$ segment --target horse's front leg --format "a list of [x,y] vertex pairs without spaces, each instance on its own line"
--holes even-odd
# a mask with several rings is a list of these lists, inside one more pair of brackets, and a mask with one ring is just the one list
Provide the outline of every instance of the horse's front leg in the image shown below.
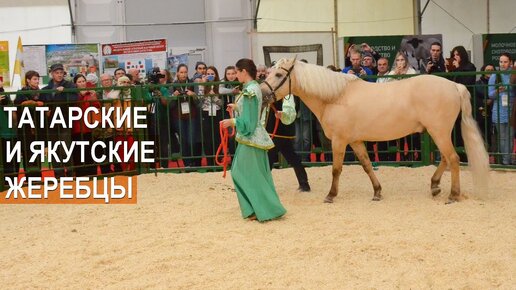
[[332,183],[330,191],[323,202],[328,203],[333,203],[333,199],[338,193],[338,189],[339,181],[342,170],[343,163],[346,145],[337,146],[338,143],[334,141],[332,144],[333,157],[332,176]]
[[373,201],[378,201],[382,199],[381,191],[382,189],[380,184],[374,173],[368,154],[367,150],[363,142],[355,142],[350,144],[350,145],[358,158],[364,170],[368,175],[372,183],[374,191]]

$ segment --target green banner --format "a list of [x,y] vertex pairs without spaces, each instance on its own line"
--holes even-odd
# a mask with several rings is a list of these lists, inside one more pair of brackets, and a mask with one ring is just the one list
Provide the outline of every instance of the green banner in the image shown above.
[[9,60],[9,50],[8,41],[0,41],[0,81],[1,79],[3,81],[3,85],[6,87],[10,86],[10,81]]
[[486,34],[482,35],[483,57],[484,63],[493,63],[497,68],[498,64],[500,55],[505,52],[509,53],[514,56],[516,53],[516,33],[510,34]]

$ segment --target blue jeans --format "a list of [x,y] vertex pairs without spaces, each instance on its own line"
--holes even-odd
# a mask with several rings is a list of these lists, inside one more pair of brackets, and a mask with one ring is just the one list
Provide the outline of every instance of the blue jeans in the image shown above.
[[502,153],[502,165],[511,165],[511,155],[513,147],[513,130],[511,125],[507,123],[496,123],[496,127],[498,135],[498,142],[499,152]]
[[[296,135],[295,142],[295,149],[299,154],[301,157],[302,161],[308,161],[309,159],[308,157],[310,152],[311,138],[311,120],[305,120],[301,117],[296,119],[295,122]],[[299,152],[304,152],[300,153]]]

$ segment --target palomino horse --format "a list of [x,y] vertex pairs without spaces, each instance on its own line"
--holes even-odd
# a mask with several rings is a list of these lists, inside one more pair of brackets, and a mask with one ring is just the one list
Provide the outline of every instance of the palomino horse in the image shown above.
[[465,86],[437,76],[423,75],[402,80],[378,84],[362,80],[353,75],[337,73],[323,67],[292,60],[282,59],[273,67],[266,80],[260,85],[264,96],[273,97],[278,100],[290,93],[299,96],[315,115],[320,122],[327,137],[332,141],[333,161],[331,190],[324,200],[331,203],[338,192],[338,187],[346,146],[351,146],[372,183],[374,191],[373,200],[381,200],[381,186],[374,173],[363,141],[384,141],[398,139],[410,134],[426,130],[434,140],[442,155],[441,161],[431,179],[431,192],[435,197],[441,190],[439,186],[442,175],[448,165],[451,172],[451,191],[448,202],[461,201],[459,174],[459,158],[452,143],[451,134],[457,116],[462,110],[462,133],[476,191],[487,191],[487,178],[489,167],[488,155],[475,120],[473,119],[469,93]]

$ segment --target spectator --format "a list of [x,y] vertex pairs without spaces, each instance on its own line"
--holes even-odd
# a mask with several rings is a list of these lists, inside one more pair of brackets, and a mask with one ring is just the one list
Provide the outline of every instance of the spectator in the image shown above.
[[256,80],[263,81],[265,80],[268,74],[268,70],[267,66],[263,65],[264,64],[260,64],[258,65],[257,66],[257,71]]
[[132,80],[132,84],[135,85],[142,85],[140,73],[139,69],[135,68],[131,68],[133,69],[129,69],[128,74],[131,75]]
[[194,88],[190,85],[184,85],[191,82],[188,78],[188,67],[184,64],[180,64],[177,69],[175,84],[177,85],[173,87],[171,110],[171,121],[175,132],[179,132],[179,136],[181,147],[181,155],[189,159],[185,159],[185,165],[190,166],[198,166],[200,163],[194,160],[194,156],[200,156],[201,152],[200,139],[200,126],[199,109],[197,105],[198,98],[194,91]]
[[[389,66],[388,59],[384,57],[378,58],[377,65],[378,72],[377,74],[378,78],[376,79],[376,83],[384,83],[389,81],[389,78],[385,77],[381,77],[388,75],[389,71]],[[390,143],[389,141],[385,141],[381,142],[376,142],[376,150],[378,151],[378,155],[379,161],[395,161],[395,156],[391,156],[388,152]],[[369,152],[371,152],[370,144],[373,142],[367,142],[367,147]],[[375,160],[375,156],[370,156],[370,160]]]
[[[111,75],[104,72],[100,77],[100,83],[102,90],[97,96],[98,99],[101,100],[101,105],[107,109],[111,107],[114,99],[118,98],[118,91],[113,89],[113,79]],[[114,141],[114,133],[113,128],[95,128],[92,133],[95,140],[103,141],[106,145],[107,144]],[[111,164],[106,161],[101,164],[101,170],[102,174],[106,174],[111,173]],[[97,145],[96,150],[97,157],[103,155],[107,156],[108,152],[107,148],[103,148]],[[122,171],[118,163],[114,163],[117,171]]]
[[230,104],[238,113],[237,118],[223,120],[222,124],[224,128],[234,125],[236,129],[236,139],[239,143],[231,169],[232,177],[243,217],[253,220],[265,221],[278,218],[284,215],[286,211],[279,200],[268,164],[267,150],[275,146],[261,123],[260,116],[262,97],[261,91],[256,80],[256,67],[253,61],[249,59],[240,59],[236,65],[238,79],[244,83],[243,91],[236,100],[236,104]]
[[375,65],[375,61],[372,54],[369,52],[364,52],[362,58],[362,65],[367,68],[371,71],[373,75],[377,75],[378,74],[378,70],[376,66]]
[[351,44],[348,48],[345,59],[345,67],[350,66],[352,66],[352,63],[350,59],[351,57],[352,52],[359,52],[371,54],[375,61],[378,61],[381,56],[378,52],[373,50],[370,45],[366,43],[361,43],[363,44]]
[[[236,84],[220,84],[219,88],[219,92],[224,98],[224,103],[227,104],[232,103],[234,99],[234,96],[240,93],[240,86]],[[225,68],[224,78],[221,82],[234,82],[238,81],[237,77],[236,76],[236,68],[233,66],[229,66]]]
[[[205,95],[200,97],[202,117],[201,118],[201,126],[202,130],[204,155],[208,157],[208,162],[214,165],[214,157],[218,144],[220,144],[219,123],[223,118],[222,112],[223,100],[219,94],[219,85],[210,84],[212,85],[205,85],[204,88]],[[207,82],[220,82],[218,71],[215,67],[211,66],[206,69],[206,78]]]
[[444,72],[446,71],[445,63],[444,59],[442,55],[442,47],[441,43],[437,42],[435,42],[431,44],[430,52],[430,56],[426,61],[426,73],[431,74],[435,73]]
[[307,174],[305,169],[301,162],[301,158],[296,154],[294,149],[295,127],[294,122],[296,118],[296,114],[294,96],[290,95],[279,101],[274,102],[275,108],[280,109],[275,113],[268,107],[265,109],[262,117],[269,135],[273,133],[276,121],[276,119],[280,119],[278,126],[273,139],[274,147],[268,151],[269,165],[271,171],[274,163],[278,161],[278,154],[281,153],[285,158],[288,164],[293,167],[298,181],[299,186],[298,190],[305,192],[311,191],[308,181]]
[[[68,111],[70,106],[76,106],[77,98],[77,92],[65,92],[64,89],[71,89],[76,88],[74,84],[64,79],[65,73],[63,65],[59,63],[51,65],[50,70],[51,80],[42,90],[55,90],[54,92],[42,94],[41,97],[42,101],[50,106],[51,112],[49,116],[51,118],[57,107],[61,109],[63,117],[67,121],[69,118]],[[53,162],[54,172],[57,178],[64,176],[74,177],[71,157],[68,161],[64,161],[67,156],[63,146],[60,146],[57,151],[58,158],[60,159]],[[68,148],[71,144],[71,138],[72,130],[61,125],[62,124],[57,124],[52,130],[47,131],[50,141],[54,142],[63,141]]]
[[488,151],[492,151],[492,134],[491,136],[492,128],[491,116],[492,106],[492,101],[488,95],[488,82],[491,75],[489,72],[495,71],[495,68],[493,64],[487,64],[483,66],[480,70],[487,73],[481,75],[479,79],[476,81],[475,90],[475,96],[474,101],[475,103],[473,107],[475,110],[475,117],[482,134],[485,141],[488,146]]
[[203,62],[202,61],[198,61],[197,63],[196,61],[195,69],[196,71],[192,77],[192,81],[196,82],[198,79],[202,79],[205,78],[206,74],[207,65]]
[[511,70],[512,59],[510,53],[502,53],[499,60],[499,65],[501,73],[497,74],[492,74],[489,79],[489,98],[493,100],[492,119],[493,124],[496,126],[496,131],[498,135],[498,152],[501,153],[502,164],[507,165],[511,164],[511,154],[513,146],[513,129],[510,125],[510,116],[514,103],[514,96],[510,84],[511,74],[505,72]]
[[[444,62],[447,68],[447,72],[476,72],[476,67],[470,61],[466,49],[462,46],[458,46],[453,48],[450,54],[452,56]],[[467,87],[471,95],[474,96],[473,88],[475,84],[476,75],[472,74],[473,75],[461,76],[452,76],[451,80],[464,85]],[[464,142],[462,138],[461,123],[461,113],[459,113],[458,117],[457,117],[452,135],[454,138],[454,145],[457,147],[464,147]],[[462,162],[467,162],[467,157],[464,150],[458,150],[459,156]]]
[[[395,62],[393,65],[391,71],[387,74],[390,75],[399,75],[414,74],[417,72],[409,65],[407,56],[402,52],[400,51],[396,53]],[[389,78],[389,80],[393,80],[396,78]],[[396,79],[402,79],[402,77],[398,78]]]
[[112,85],[113,87],[113,80],[111,76],[109,74],[105,73],[100,76],[100,83],[102,90],[100,97],[100,99],[109,99],[108,96],[113,90]]
[[[224,103],[222,108],[226,108],[228,104],[233,103],[236,95],[238,95],[241,91],[241,84],[219,84],[219,92]],[[225,70],[223,82],[238,82],[236,68],[233,66],[227,66]],[[228,150],[230,154],[234,154],[236,146],[234,139],[230,138],[228,146]],[[228,117],[229,113],[225,110],[222,110],[223,119]]]
[[350,56],[351,66],[349,66],[345,67],[342,71],[344,73],[353,74],[360,77],[364,77],[370,75],[372,75],[372,71],[368,68],[361,66],[361,53],[358,51],[352,51],[351,53],[350,51]]
[[[116,143],[120,142],[122,144],[117,151],[122,161],[119,163],[115,163],[115,172],[122,171],[131,171],[136,169],[136,168],[133,156],[128,161],[124,161],[125,156],[123,148],[124,146],[131,147],[135,141],[133,128],[126,118],[123,124],[119,123],[114,118],[113,123],[115,126],[115,133],[114,142]],[[115,111],[119,110],[124,113],[125,109],[133,107],[136,104],[132,104],[134,96],[132,97],[131,82],[128,76],[122,76],[118,78],[117,85],[119,87],[124,87],[114,91],[113,107],[115,107]]]
[[116,70],[115,68],[114,75],[114,83],[116,84],[118,83],[118,79],[121,77],[126,75],[126,73],[125,69],[121,68],[117,68]]
[[[81,160],[81,151],[79,147],[76,147],[73,153],[73,158],[76,176],[89,176],[96,175],[97,171],[97,167],[91,155],[91,146],[94,141],[92,132],[93,130],[87,127],[83,120],[84,119],[73,121],[72,134],[72,141],[86,141],[90,143],[83,147],[85,152],[84,156],[84,160]],[[78,93],[78,105],[83,113],[90,107],[95,107],[100,109],[101,105],[94,90],[80,90]],[[77,74],[73,80],[78,89],[83,89],[87,87],[87,81],[85,76],[81,74]],[[87,118],[91,124],[94,120],[100,121],[97,114],[97,116],[91,112]]]
[[177,133],[172,125],[173,119],[172,121],[169,114],[170,112],[171,99],[169,86],[164,86],[171,83],[170,74],[169,70],[161,69],[158,75],[158,84],[163,86],[151,89],[152,100],[149,107],[148,118],[149,122],[148,127],[149,136],[150,140],[154,141],[156,146],[155,155],[158,167],[164,168],[168,168],[168,162],[171,158],[173,152],[179,152],[179,144],[176,133]]
[[166,77],[160,79],[160,84],[171,84],[173,81],[172,75],[169,69],[163,69],[159,72]]
[[389,72],[389,68],[388,59],[384,57],[381,57],[377,62],[377,68],[378,72],[377,74],[378,78],[376,80],[377,83],[382,83],[387,82],[389,78],[381,77],[387,75]]
[[86,75],[86,81],[87,87],[92,88],[96,87],[98,83],[98,78],[96,74],[94,73],[90,73]]
[[[13,127],[8,127],[8,114],[2,108],[12,106],[13,104],[9,95],[0,94],[0,142],[1,150],[0,152],[2,160],[1,166],[2,174],[2,178],[5,177],[16,178],[19,169],[19,165],[16,161],[7,162],[6,146],[8,141],[13,145],[16,140],[16,132],[15,125],[16,113],[13,114],[13,119],[11,120]],[[25,162],[30,151],[27,147],[27,143],[24,144],[22,139],[22,155],[24,156],[23,161]],[[0,79],[0,93],[4,93],[3,82],[4,80]],[[37,176],[38,170],[30,172],[33,176]],[[37,74],[38,83],[39,85],[39,73],[33,72]],[[4,185],[6,183],[5,179],[1,181]],[[23,97],[30,97],[27,95],[23,95]],[[25,170],[27,171],[27,166],[24,166]],[[37,85],[35,89],[40,89]],[[27,127],[28,131],[31,129]],[[21,95],[17,95],[17,97]]]
[[[420,133],[415,133],[400,139],[397,142],[399,150],[402,152],[400,157],[402,161],[407,161],[418,160],[420,155],[421,144],[420,137]],[[399,75],[414,74],[417,72],[409,65],[407,56],[403,52],[399,51],[396,55],[395,59],[395,63],[392,68],[388,75]],[[397,79],[402,79],[401,77],[399,78],[389,78],[388,81],[393,81]],[[389,156],[389,159],[393,159],[393,156]],[[410,154],[411,151],[414,154]]]

